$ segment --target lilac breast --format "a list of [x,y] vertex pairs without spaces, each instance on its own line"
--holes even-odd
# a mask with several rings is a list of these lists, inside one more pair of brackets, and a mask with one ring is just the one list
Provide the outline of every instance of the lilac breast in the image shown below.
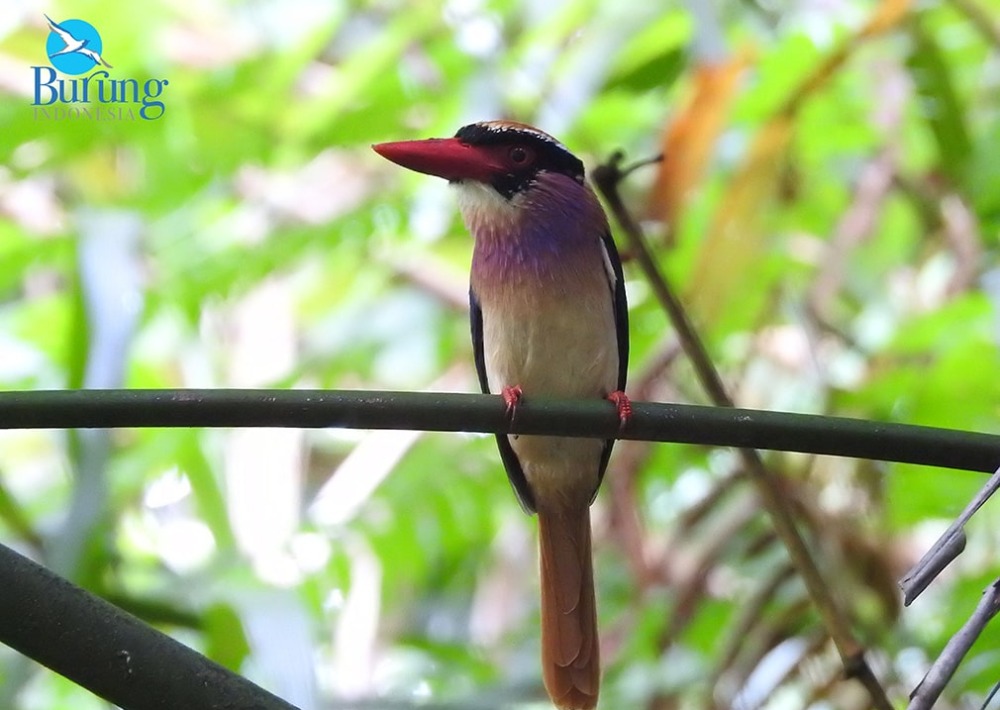
[[502,289],[513,286],[541,286],[548,284],[561,289],[570,288],[581,280],[586,281],[605,272],[601,237],[607,229],[607,222],[595,196],[589,189],[564,176],[543,174],[527,193],[517,197],[510,213],[492,220],[486,210],[468,225],[475,238],[472,271],[473,287],[482,298],[483,290]]

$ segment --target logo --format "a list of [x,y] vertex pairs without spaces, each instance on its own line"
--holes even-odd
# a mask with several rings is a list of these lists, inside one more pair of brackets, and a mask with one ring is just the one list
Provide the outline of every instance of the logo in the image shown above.
[[78,75],[85,73],[99,64],[109,68],[113,68],[101,55],[103,45],[100,35],[92,25],[82,20],[76,19],[65,20],[61,25],[45,15],[51,31],[46,42],[46,51],[54,67],[65,74]]
[[[104,46],[101,35],[93,25],[81,19],[65,19],[58,22],[45,15],[50,30],[45,43],[45,52],[52,66],[33,66],[34,79],[33,106],[36,119],[58,120],[79,119],[103,121],[114,120],[157,120],[166,113],[166,105],[160,98],[169,81],[165,79],[148,79],[142,82],[133,78],[115,78],[106,70],[115,68],[103,57]],[[72,78],[59,77],[59,73]]]

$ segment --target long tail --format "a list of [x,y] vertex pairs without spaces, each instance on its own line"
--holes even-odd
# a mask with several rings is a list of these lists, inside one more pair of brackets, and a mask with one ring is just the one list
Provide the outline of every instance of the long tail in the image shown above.
[[585,504],[581,507],[566,509],[561,506],[538,506],[540,552],[542,651],[543,678],[548,693],[554,704],[562,710],[590,710],[597,705],[600,681],[599,651],[592,563],[589,506]]

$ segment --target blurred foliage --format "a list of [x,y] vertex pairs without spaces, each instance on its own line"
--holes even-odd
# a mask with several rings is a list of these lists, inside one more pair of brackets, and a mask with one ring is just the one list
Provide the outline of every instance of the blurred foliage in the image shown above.
[[[543,3],[513,0],[179,2],[89,0],[46,6],[15,2],[0,24],[0,388],[275,386],[476,390],[463,310],[471,247],[444,184],[394,168],[367,149],[371,142],[451,133],[472,120],[509,116],[554,132],[592,167],[620,147],[636,160],[665,150],[662,166],[637,172],[624,188],[636,214],[645,216],[660,263],[681,289],[739,405],[996,431],[1000,196],[1000,2],[976,0],[911,5],[904,0],[656,5],[590,0]],[[541,708],[533,522],[516,507],[490,438],[405,433],[142,430],[0,433],[0,537],[308,710],[350,698]],[[605,678],[602,708],[867,708],[861,688],[846,680],[820,624],[731,452],[630,442],[619,445],[594,515]],[[894,582],[964,505],[980,474],[771,453],[814,550],[892,697],[901,703],[997,574],[998,513],[986,506],[959,563],[911,607],[901,611]],[[31,66],[44,64],[45,12],[56,19],[80,17],[99,27],[115,78],[168,79],[159,120],[45,119],[31,108]],[[704,402],[651,292],[626,261],[632,317],[631,391],[634,398]],[[0,648],[0,708],[104,707],[88,693]],[[994,627],[977,643],[940,707],[974,707],[996,680],[998,633]]]

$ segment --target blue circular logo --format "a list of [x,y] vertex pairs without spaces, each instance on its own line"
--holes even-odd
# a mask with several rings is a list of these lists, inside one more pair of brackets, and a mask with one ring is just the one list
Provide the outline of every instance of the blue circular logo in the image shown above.
[[51,30],[46,42],[46,52],[53,66],[58,70],[66,74],[75,75],[86,73],[100,63],[110,67],[101,55],[103,48],[101,37],[95,28],[87,22],[79,19],[69,19],[57,23],[46,16]]

